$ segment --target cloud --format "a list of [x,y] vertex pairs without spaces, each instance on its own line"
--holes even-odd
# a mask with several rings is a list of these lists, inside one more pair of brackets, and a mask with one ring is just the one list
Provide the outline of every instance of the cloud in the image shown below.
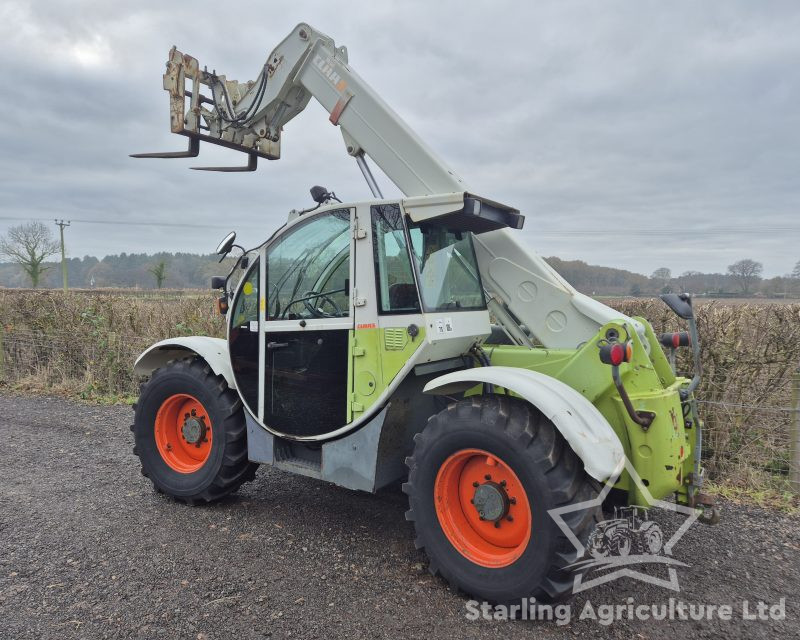
[[[167,96],[160,87],[164,61],[172,43],[230,78],[252,79],[267,55],[298,21],[306,21],[348,46],[351,64],[476,192],[518,207],[528,216],[525,235],[540,253],[650,272],[657,267],[719,271],[743,256],[762,261],[769,275],[789,272],[797,259],[800,152],[800,88],[795,67],[800,56],[800,11],[793,2],[537,2],[341,3],[295,2],[278,10],[274,3],[240,1],[234,10],[208,1],[185,6],[150,1],[126,5],[95,0],[67,3],[6,1],[0,9],[0,52],[7,91],[0,126],[0,216],[186,222],[186,230],[76,224],[67,232],[70,255],[170,250],[207,251],[217,243],[215,232],[192,224],[232,226],[256,245],[284,221],[289,209],[309,204],[308,187],[322,183],[350,201],[369,198],[367,187],[323,110],[314,103],[285,129],[281,161],[262,164],[257,174],[203,174],[186,170],[194,164],[240,164],[239,155],[204,145],[199,161],[129,160],[127,153],[180,148],[186,142],[168,133]],[[0,233],[16,222],[0,219]]]

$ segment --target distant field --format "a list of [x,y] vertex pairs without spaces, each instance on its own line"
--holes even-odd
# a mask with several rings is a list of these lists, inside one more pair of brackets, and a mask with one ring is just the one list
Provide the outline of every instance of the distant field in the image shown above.
[[[60,393],[90,399],[133,399],[139,387],[130,370],[137,355],[156,340],[182,335],[225,336],[225,321],[214,309],[215,292],[208,290],[153,291],[109,290],[75,291],[68,294],[52,290],[33,291],[0,289],[0,383],[13,388]],[[704,452],[709,470],[718,480],[744,487],[785,487],[789,466],[789,453],[792,423],[798,414],[792,410],[792,384],[800,363],[800,303],[782,300],[720,299],[698,299],[698,324],[701,340],[704,377],[698,393],[706,425]],[[658,332],[682,328],[681,322],[660,300],[651,298],[620,298],[603,300],[627,315],[646,317]],[[686,353],[678,366],[687,369]]]
[[723,297],[719,298],[709,297],[696,297],[695,300],[700,303],[707,302],[714,302],[722,304],[777,304],[781,305],[786,304],[800,304],[800,298],[735,298]]
[[[170,289],[166,288],[160,289],[114,288],[92,288],[88,289],[70,288],[68,292],[82,295],[99,296],[117,296],[150,299],[191,298],[203,298],[212,296],[215,292],[210,289]],[[47,292],[60,293],[60,289],[0,288],[0,292],[15,293],[38,293]]]
[[[777,298],[755,297],[732,297],[694,296],[693,301],[697,304],[714,303],[722,305],[738,305],[742,304],[759,305],[768,305],[772,304],[785,305],[800,304],[800,298]],[[628,296],[617,296],[610,295],[606,296],[592,296],[595,298],[613,306],[613,301],[626,301],[631,300],[635,301],[658,300],[658,297],[642,296],[638,297]]]

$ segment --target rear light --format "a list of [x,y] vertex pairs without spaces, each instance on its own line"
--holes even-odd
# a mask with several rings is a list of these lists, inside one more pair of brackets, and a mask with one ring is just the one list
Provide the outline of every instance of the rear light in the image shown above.
[[227,296],[221,296],[216,302],[218,312],[222,315],[227,314],[228,310],[228,303]]
[[690,336],[688,332],[682,331],[684,332],[664,333],[659,336],[659,342],[665,347],[675,349],[681,347],[690,346],[691,342]]
[[600,347],[599,355],[601,362],[614,366],[619,366],[624,362],[628,362],[632,361],[633,351],[632,343],[629,341],[622,343],[617,342],[605,344]]

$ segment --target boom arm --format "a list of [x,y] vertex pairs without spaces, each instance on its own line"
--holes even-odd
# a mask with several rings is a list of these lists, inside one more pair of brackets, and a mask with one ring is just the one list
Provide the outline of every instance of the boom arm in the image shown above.
[[[347,64],[346,47],[337,47],[331,38],[305,24],[299,24],[272,52],[255,81],[240,83],[199,67],[197,60],[172,48],[164,77],[164,87],[171,95],[171,132],[249,153],[253,169],[256,157],[278,160],[283,127],[304,109],[312,96],[330,113],[330,121],[341,128],[347,151],[364,168],[363,155],[369,155],[399,189],[408,196],[467,191],[466,185]],[[139,154],[139,157],[176,157],[162,154]],[[208,95],[201,94],[201,87],[208,87]],[[197,142],[189,153],[196,156]]]
[[[164,76],[164,87],[170,94],[171,131],[190,137],[189,151],[140,155],[136,157],[193,157],[198,155],[200,140],[246,152],[250,159],[245,167],[201,167],[206,170],[245,171],[256,169],[257,158],[279,159],[283,127],[306,107],[312,95],[329,113],[331,123],[340,127],[348,154],[356,158],[375,197],[382,197],[364,159],[367,154],[408,199],[406,205],[411,208],[414,197],[458,193],[463,203],[467,186],[348,65],[347,49],[336,45],[331,38],[302,22],[273,50],[255,81],[240,83],[199,67],[198,61],[172,47]],[[623,318],[644,336],[642,325],[576,291],[536,254],[521,245],[509,229],[503,228],[476,236],[476,250],[482,281],[488,292],[492,312],[517,344],[532,344],[507,309],[544,345],[553,348],[573,348],[594,335],[605,323]],[[422,197],[421,207],[430,208],[433,202]]]

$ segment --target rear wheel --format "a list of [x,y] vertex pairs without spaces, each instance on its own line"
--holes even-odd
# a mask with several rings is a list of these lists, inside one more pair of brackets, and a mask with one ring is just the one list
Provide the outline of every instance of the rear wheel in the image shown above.
[[191,504],[214,501],[234,491],[244,482],[253,478],[257,465],[248,461],[245,423],[241,401],[220,376],[215,376],[206,363],[199,359],[173,362],[155,371],[142,390],[135,408],[135,420],[132,426],[135,438],[134,453],[139,456],[143,474],[151,480],[156,490]]
[[[423,548],[429,557],[431,573],[440,573],[451,585],[472,595],[493,602],[514,602],[522,598],[557,599],[571,592],[574,576],[566,567],[577,559],[577,550],[548,513],[550,509],[597,498],[595,483],[584,472],[583,465],[551,422],[536,409],[522,400],[503,396],[476,396],[453,404],[431,418],[424,431],[416,436],[413,456],[408,459],[409,478],[404,487],[411,505],[406,517],[415,523],[417,548]],[[584,547],[600,515],[599,505],[562,515]]]

